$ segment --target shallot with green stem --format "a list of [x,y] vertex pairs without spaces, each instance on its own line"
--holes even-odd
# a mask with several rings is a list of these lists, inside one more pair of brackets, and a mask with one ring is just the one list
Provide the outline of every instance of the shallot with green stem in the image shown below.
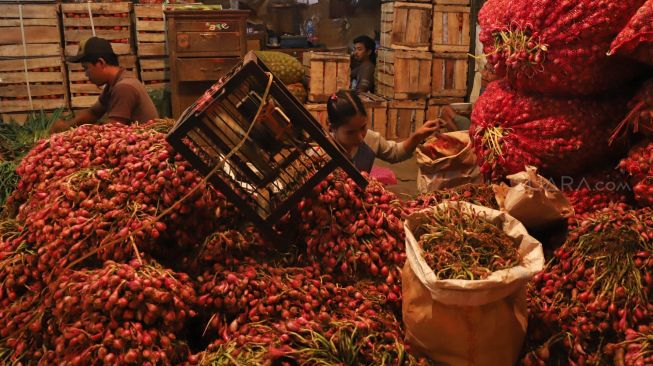
[[428,264],[434,271],[438,279],[480,280],[489,277],[493,272],[511,268],[518,265],[521,259],[518,248],[513,239],[504,232],[502,228],[489,221],[483,213],[471,210],[467,212],[449,205],[440,205],[427,213],[428,221],[420,225],[416,230],[417,238],[422,249],[424,258]]

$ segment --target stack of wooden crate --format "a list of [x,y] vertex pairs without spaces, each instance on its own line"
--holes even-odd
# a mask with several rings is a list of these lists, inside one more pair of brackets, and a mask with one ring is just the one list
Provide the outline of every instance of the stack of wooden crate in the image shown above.
[[169,89],[169,83],[170,79],[169,72],[168,53],[166,43],[165,22],[162,4],[135,4],[134,8],[136,39],[136,46],[140,67],[140,78],[146,86],[147,90],[165,90]]
[[400,140],[405,138],[422,125],[425,119],[438,118],[441,106],[463,101],[467,94],[468,53],[470,48],[470,0],[433,0],[433,3],[413,2],[387,2],[382,4],[381,21],[381,47],[378,51],[376,70],[377,92],[390,99],[388,103],[388,123],[386,131],[386,138]]
[[[133,45],[131,41],[131,10],[132,4],[128,2],[102,3],[66,3],[61,5],[64,30],[65,56],[75,56],[79,49],[80,42],[94,35],[109,40],[115,53],[119,56],[122,66],[134,72],[136,66]],[[75,109],[86,108],[92,105],[101,91],[86,78],[79,64],[68,63],[71,97],[71,107]]]
[[[376,92],[390,99],[387,104],[387,123],[385,127],[385,137],[394,140],[402,140],[410,136],[413,131],[424,123],[426,101],[431,92],[432,61],[433,55],[429,52],[430,44],[432,13],[433,5],[428,2],[387,2],[382,4],[381,19],[381,47],[377,52],[376,75]],[[383,133],[384,129],[377,126],[375,130]]]
[[23,122],[31,110],[51,110],[68,106],[68,96],[62,57],[62,49],[58,22],[59,4],[28,5],[8,4],[0,4],[0,54],[2,58],[0,62],[0,115],[3,122],[13,120]]
[[303,62],[306,84],[308,87],[308,103],[304,105],[308,111],[318,120],[323,127],[327,128],[326,102],[331,95],[341,89],[349,89],[350,83],[350,57],[347,53],[325,52],[305,52],[303,55]]
[[427,114],[430,119],[438,117],[442,106],[459,102],[463,102],[468,92],[468,70],[471,33],[470,12],[470,0],[434,0],[431,46],[433,52],[432,83],[431,97],[428,102]]

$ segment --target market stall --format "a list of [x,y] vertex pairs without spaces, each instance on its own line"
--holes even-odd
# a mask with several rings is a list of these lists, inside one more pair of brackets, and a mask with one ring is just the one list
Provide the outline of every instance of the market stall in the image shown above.
[[[597,2],[487,0],[379,1],[320,0],[315,2],[235,1],[196,3],[64,2],[0,4],[0,365],[489,365],[653,365],[653,39],[650,32],[653,0],[609,0]],[[117,118],[108,107],[104,118],[58,128],[114,98],[106,93],[132,93],[116,84],[122,77],[144,88],[161,118],[143,121]],[[351,72],[367,61],[374,63],[374,91],[353,92],[361,73]],[[355,56],[369,46],[352,40],[363,33],[379,43],[366,58]],[[395,165],[378,165],[382,155],[407,167],[416,178],[407,182]],[[371,172],[362,172],[359,151],[371,153]],[[89,58],[91,35],[102,38],[96,58]],[[340,127],[361,139],[352,150]],[[483,72],[483,85],[473,85],[473,73]],[[102,79],[105,65],[116,79]]]

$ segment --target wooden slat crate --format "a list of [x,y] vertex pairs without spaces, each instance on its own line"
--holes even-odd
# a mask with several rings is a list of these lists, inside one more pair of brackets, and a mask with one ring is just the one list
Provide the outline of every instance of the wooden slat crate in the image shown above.
[[[6,60],[0,61],[0,113],[26,112],[35,109],[54,109],[68,105],[68,97],[66,87],[65,73],[62,67],[63,63],[61,57],[52,57],[48,58],[37,58],[14,60]],[[25,60],[27,64],[27,75],[25,71]],[[30,94],[32,99],[31,106],[29,98]]]
[[[4,113],[0,114],[0,122],[5,123],[14,122],[20,124],[24,124],[30,116],[35,113],[39,115],[41,111],[39,108],[38,110],[12,113]],[[48,117],[53,113],[54,109],[57,109],[62,106],[57,107],[52,110],[46,110],[45,113]],[[62,113],[66,114],[67,112],[65,111]]]
[[381,96],[370,93],[360,93],[359,95],[365,107],[368,119],[368,128],[380,133],[383,137],[387,137],[387,108],[388,100]]
[[431,50],[434,52],[468,52],[470,49],[470,25],[470,6],[464,6],[440,5],[435,5],[433,12],[433,23],[431,41]]
[[72,3],[62,4],[65,50],[65,56],[73,56],[77,54],[80,42],[94,35],[93,34],[89,9],[92,16],[92,23],[95,30],[96,36],[104,38],[111,42],[114,52],[118,55],[134,54],[131,42],[131,21],[130,17],[131,3],[125,2],[118,3]]
[[405,100],[428,97],[431,91],[432,56],[431,52],[391,50],[381,48],[378,52],[376,67],[376,93],[391,99],[396,99]]
[[[405,2],[416,3],[431,3],[432,0],[410,0],[408,1]],[[394,2],[396,0],[381,0],[381,4],[382,3]]]
[[429,4],[402,2],[391,2],[382,4],[381,19],[381,34],[380,43],[381,47],[386,48],[421,51],[428,51],[430,47],[430,38],[432,30],[431,24],[433,6]]
[[432,80],[431,97],[465,97],[467,93],[468,67],[468,55],[463,53],[462,54],[450,53],[434,53],[432,64]]
[[452,5],[467,6],[471,6],[471,0],[433,0],[433,4],[438,5]]
[[[61,55],[61,43],[58,16],[59,4],[26,5],[8,4],[0,4],[0,56],[5,57],[44,57]],[[23,46],[23,32],[25,37],[24,41],[27,49],[27,55]],[[23,28],[21,31],[21,11]]]
[[[361,93],[360,96],[365,107],[368,118],[368,128],[381,133],[383,137],[387,136],[387,106],[388,100],[380,96],[369,93]],[[328,128],[328,119],[326,103],[311,103],[303,105],[318,121],[327,131]]]
[[349,89],[350,85],[350,56],[344,53],[326,52],[305,52],[303,55],[303,64],[309,87],[308,100],[315,103],[321,102],[325,102],[332,94],[341,89]]
[[163,89],[169,87],[170,75],[170,71],[168,59],[139,59],[140,67],[140,79],[148,89]]
[[[86,108],[92,106],[97,100],[103,89],[90,82],[87,77],[80,63],[67,63],[69,84],[71,99],[71,108]],[[136,65],[136,57],[132,55],[127,55],[123,56],[119,56],[119,65],[135,76],[137,76]]]
[[426,120],[434,120],[440,117],[440,113],[443,106],[449,105],[453,103],[460,103],[464,102],[464,98],[431,98],[427,101],[426,116]]
[[328,129],[328,119],[327,112],[326,103],[310,103],[303,106],[311,113],[324,129],[326,132]]
[[394,140],[402,140],[408,138],[415,129],[421,127],[425,121],[426,99],[419,99],[410,101],[400,100],[393,100],[388,102],[388,123],[387,138]]
[[141,57],[159,57],[167,55],[165,28],[163,9],[161,4],[136,4],[134,6],[137,54]]

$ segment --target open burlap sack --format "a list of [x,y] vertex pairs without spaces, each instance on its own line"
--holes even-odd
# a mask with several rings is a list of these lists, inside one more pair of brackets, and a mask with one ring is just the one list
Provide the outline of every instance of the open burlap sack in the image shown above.
[[425,152],[424,145],[419,146],[416,150],[416,158],[418,166],[417,186],[420,193],[427,193],[446,188],[450,188],[469,183],[478,183],[482,182],[482,177],[476,162],[476,156],[472,147],[468,131],[456,131],[452,132],[444,133],[442,135],[453,138],[466,145],[461,151],[448,155],[446,151],[441,151],[444,156],[435,160]]
[[427,355],[441,365],[458,366],[513,366],[517,360],[527,329],[526,284],[545,265],[541,244],[529,234],[521,223],[506,213],[463,202],[444,202],[440,204],[464,210],[472,210],[484,214],[486,219],[501,226],[506,233],[515,240],[522,258],[520,265],[506,270],[496,271],[484,280],[439,280],[424,259],[421,248],[412,232],[426,219],[425,212],[433,208],[411,214],[405,222],[407,260],[402,273],[403,299],[403,319],[405,324],[407,341],[417,351]]

